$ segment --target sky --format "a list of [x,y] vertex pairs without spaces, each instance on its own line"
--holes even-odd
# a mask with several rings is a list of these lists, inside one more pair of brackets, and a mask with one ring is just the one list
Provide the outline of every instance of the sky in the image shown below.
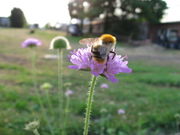
[[70,19],[68,8],[67,3],[68,5],[68,0],[1,0],[0,3],[0,16],[6,17],[11,15],[11,10],[15,7],[20,8],[23,12],[25,16],[28,23],[31,24],[37,23],[43,26],[48,23],[48,22],[52,24],[52,25],[58,22],[63,23],[69,23]]
[[[51,23],[53,25],[57,23],[57,22],[62,23],[68,23],[70,22],[70,18],[67,5],[69,0],[1,0],[0,9],[0,16],[6,17],[10,16],[11,11],[13,8],[14,7],[20,8],[23,12],[25,15],[26,19],[29,24],[37,23],[41,25],[39,26],[43,26],[47,23]],[[179,21],[180,21],[180,0],[164,0],[166,1],[169,8],[169,9],[166,10],[166,13],[163,19],[162,18],[162,22]]]
[[165,0],[167,4],[168,8],[165,12],[166,14],[165,13],[163,20],[162,18],[162,22],[167,22],[176,21],[180,21],[180,0]]

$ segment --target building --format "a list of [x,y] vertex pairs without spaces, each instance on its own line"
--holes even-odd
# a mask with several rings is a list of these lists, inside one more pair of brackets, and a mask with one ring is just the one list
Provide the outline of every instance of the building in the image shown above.
[[173,31],[175,31],[177,34],[177,36],[180,36],[180,21],[176,22],[170,22],[164,23],[154,24],[149,26],[149,38],[153,41],[155,41],[157,38],[157,36],[165,32],[166,31],[170,31],[168,32]]
[[149,33],[149,37],[151,40],[152,41],[157,43],[168,48],[175,48],[180,49],[180,21],[178,22],[174,22],[162,23],[151,25],[150,26]]
[[10,19],[7,17],[0,17],[0,27],[10,27]]
[[101,19],[96,19],[91,22],[92,26],[92,33],[95,34],[102,34],[104,31],[104,21]]

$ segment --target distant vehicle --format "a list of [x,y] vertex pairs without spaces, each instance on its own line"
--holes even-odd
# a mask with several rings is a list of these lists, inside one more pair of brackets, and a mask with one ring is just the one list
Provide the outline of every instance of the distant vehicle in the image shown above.
[[159,31],[157,36],[157,40],[156,42],[160,45],[164,47],[169,48],[180,49],[180,37],[178,35],[178,31],[174,29],[163,29]]
[[77,24],[70,24],[68,28],[68,33],[69,33],[73,36],[80,36],[82,33],[79,25]]

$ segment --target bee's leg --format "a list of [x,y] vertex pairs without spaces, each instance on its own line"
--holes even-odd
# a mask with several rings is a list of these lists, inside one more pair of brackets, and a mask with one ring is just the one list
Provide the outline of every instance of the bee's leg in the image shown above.
[[106,67],[107,69],[107,64],[109,59],[109,55],[108,54],[106,63]]
[[109,52],[114,54],[113,55],[112,59],[114,59],[114,58],[116,55],[117,54],[113,51],[111,51]]
[[109,54],[107,57],[107,62],[109,59]]
[[[91,48],[91,53],[93,53],[92,46]],[[92,60],[92,56],[91,54],[90,60]]]

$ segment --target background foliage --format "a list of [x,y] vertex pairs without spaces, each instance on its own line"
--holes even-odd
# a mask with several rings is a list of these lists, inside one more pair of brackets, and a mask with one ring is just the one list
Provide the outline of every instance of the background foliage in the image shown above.
[[11,26],[14,27],[21,28],[25,26],[26,25],[26,21],[23,11],[19,8],[13,8],[11,11],[10,20]]

